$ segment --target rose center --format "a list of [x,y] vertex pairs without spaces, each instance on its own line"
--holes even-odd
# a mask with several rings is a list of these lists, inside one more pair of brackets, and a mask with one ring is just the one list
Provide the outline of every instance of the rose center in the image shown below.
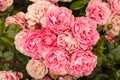
[[56,25],[60,25],[61,23],[60,19],[59,21],[58,19],[55,23]]

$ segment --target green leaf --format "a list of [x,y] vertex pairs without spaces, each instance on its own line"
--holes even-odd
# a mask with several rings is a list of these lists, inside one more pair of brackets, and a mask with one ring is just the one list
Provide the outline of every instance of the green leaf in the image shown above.
[[10,51],[5,51],[7,52],[4,52],[3,56],[6,61],[9,61],[13,59],[14,57],[14,53]]
[[4,30],[4,25],[5,19],[4,18],[0,18],[0,36],[1,36]]
[[14,38],[18,32],[22,29],[19,25],[12,24],[8,26],[5,31],[5,35],[10,38],[14,39]]
[[116,80],[120,80],[120,68],[116,73],[116,78],[117,76]]
[[13,45],[14,43],[13,44],[14,40],[8,37],[4,36],[3,35],[0,39],[1,40],[0,44],[6,46],[4,45],[10,46],[8,45]]
[[4,56],[3,55],[2,51],[0,51],[0,57]]
[[85,5],[83,1],[81,0],[79,1],[74,1],[70,6],[71,9],[74,10],[78,10],[84,7]]
[[96,78],[92,80],[110,80],[109,76],[106,74],[97,74]]
[[6,63],[2,65],[2,70],[9,70],[9,65],[10,64]]
[[83,0],[84,4],[86,4],[91,0]]
[[114,48],[115,49],[110,50],[110,53],[109,54],[113,56],[115,60],[116,63],[120,64],[120,45]]

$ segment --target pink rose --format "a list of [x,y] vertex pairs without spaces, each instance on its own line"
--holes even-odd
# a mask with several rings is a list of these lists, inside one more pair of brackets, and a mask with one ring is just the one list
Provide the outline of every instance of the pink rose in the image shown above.
[[17,34],[15,37],[14,43],[17,50],[20,51],[20,52],[26,54],[24,52],[24,48],[25,38],[26,38],[30,31],[27,29],[23,29],[25,30],[22,30],[18,33]]
[[111,9],[113,12],[120,13],[120,0],[108,0],[106,1],[110,4],[111,8]]
[[73,53],[75,51],[80,49],[80,48],[77,41],[76,40],[73,35],[71,31],[66,31],[58,35],[57,40],[57,44],[59,47],[63,47],[65,49],[70,53]]
[[0,80],[19,80],[23,78],[23,74],[19,72],[6,71],[0,71]]
[[58,75],[64,75],[68,73],[67,69],[68,71],[69,62],[69,58],[68,54],[64,49],[56,47],[55,47],[46,55],[45,60],[45,64],[49,69],[50,71]]
[[26,18],[29,25],[31,25],[30,29],[34,29],[34,25],[37,23],[40,23],[41,18],[42,18],[48,9],[55,6],[55,5],[47,1],[41,0],[43,1],[39,1],[35,3],[34,3],[28,7],[27,11],[28,11],[25,16],[25,18]]
[[25,40],[23,44],[24,44],[24,51],[26,55],[32,57],[33,58],[37,58],[38,59],[42,57],[42,53],[40,52],[39,51],[39,47],[41,47],[41,30],[33,30],[28,34],[27,35],[25,38]]
[[49,51],[49,49],[50,51],[52,47],[56,46],[56,42],[57,40],[56,35],[52,33],[47,29],[44,29],[40,30],[32,30],[27,36],[24,43],[24,50],[25,54],[33,58],[38,58],[38,59],[42,57],[44,58],[45,56]]
[[74,36],[79,43],[79,45],[82,49],[87,50],[85,49],[90,49],[92,45],[95,45],[99,39],[99,34],[97,30],[96,29],[97,25],[96,27],[96,23],[89,18],[87,17],[77,17],[76,19],[72,24],[72,31]]
[[112,24],[112,29],[108,30],[107,31],[107,26],[105,27],[104,28],[107,34],[115,36],[119,34],[120,30],[120,14],[118,13],[112,13],[112,14],[109,19],[107,24]]
[[80,50],[76,51],[76,52],[72,54],[71,58],[71,62],[69,68],[69,74],[76,77],[81,77],[90,75],[96,66],[97,62],[97,55],[96,57],[93,53],[92,55],[92,52],[89,51]]
[[46,28],[45,28],[41,30],[41,46],[39,48],[39,52],[43,53],[42,54],[42,57],[45,58],[46,54],[50,51],[52,47],[57,46],[57,39],[56,35],[52,33]]
[[41,22],[43,26],[43,27],[47,27],[48,28],[52,31],[58,34],[70,28],[71,22],[73,22],[74,18],[72,14],[72,11],[64,7],[56,7],[58,6],[54,7],[48,10],[42,19]]
[[26,66],[26,69],[28,73],[32,78],[37,79],[42,79],[44,76],[45,78],[45,76],[48,72],[48,70],[45,65],[44,66],[43,60],[41,60],[31,59]]
[[0,0],[0,11],[4,11],[13,4],[13,0]]
[[86,9],[86,16],[97,22],[97,23],[101,25],[105,25],[107,23],[109,16],[110,18],[111,11],[108,4],[99,0],[94,0],[90,1]]
[[24,29],[28,28],[27,27],[27,23],[25,19],[25,14],[22,12],[17,13],[16,15],[10,16],[6,18],[5,25],[6,27],[11,24],[17,24],[19,25]]

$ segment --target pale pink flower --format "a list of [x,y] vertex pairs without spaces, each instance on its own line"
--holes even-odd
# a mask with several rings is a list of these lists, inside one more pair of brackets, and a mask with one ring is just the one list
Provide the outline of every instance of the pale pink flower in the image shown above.
[[96,57],[93,53],[92,55],[92,52],[89,51],[79,50],[77,51],[71,55],[71,62],[69,68],[69,74],[75,77],[81,77],[90,75],[96,66],[97,62],[97,55]]
[[31,28],[30,26],[30,29],[34,29],[34,27],[33,27],[36,23],[40,23],[41,18],[42,18],[48,9],[55,6],[55,5],[47,1],[41,0],[43,1],[39,1],[35,3],[34,3],[31,5],[29,5],[27,11],[28,11],[25,16],[25,17],[27,20],[28,24],[32,26]]
[[77,41],[76,40],[73,35],[71,31],[66,31],[58,35],[57,40],[57,44],[59,47],[63,47],[65,49],[70,53],[73,53],[75,51],[80,49],[80,48]]
[[20,25],[23,29],[27,29],[27,25],[28,25],[25,19],[25,14],[22,12],[18,12],[16,15],[10,16],[6,18],[5,25],[6,27],[11,24],[15,24]]
[[27,29],[23,29],[25,30],[22,30],[18,33],[16,34],[14,42],[16,49],[22,53],[24,53],[25,55],[24,50],[24,45],[26,37],[29,33],[30,31]]
[[13,0],[0,0],[0,11],[4,11],[13,4]]
[[71,22],[73,22],[74,18],[72,14],[72,13],[73,12],[65,7],[56,7],[58,6],[54,7],[48,10],[42,19],[41,22],[43,26],[44,27],[48,28],[52,31],[58,34],[70,28]]
[[82,49],[87,50],[85,49],[89,49],[93,46],[91,45],[95,45],[99,39],[99,34],[96,28],[97,28],[97,26],[95,22],[89,18],[87,17],[77,17],[76,19],[72,24],[72,31],[74,36],[79,43],[79,45]]
[[69,61],[69,57],[67,51],[66,51],[63,49],[59,47],[55,47],[46,55],[45,60],[45,65],[49,68],[50,72],[52,72],[58,75],[64,75],[68,73],[67,69],[68,71]]
[[7,71],[0,71],[0,80],[19,80],[23,78],[23,74],[21,72],[17,72]]
[[112,24],[112,29],[108,30],[106,25],[106,27],[104,27],[104,31],[105,30],[107,34],[115,36],[119,34],[120,30],[120,13],[112,13],[112,14],[109,19],[107,24]]
[[108,4],[99,0],[93,0],[91,1],[90,1],[86,9],[86,16],[97,22],[97,23],[101,25],[105,25],[107,22],[107,21],[111,14],[111,12],[110,8]]
[[43,60],[37,60],[32,58],[28,63],[26,66],[26,69],[28,73],[32,78],[37,79],[42,79],[44,76],[45,78],[45,76],[48,72],[48,70],[45,65],[44,66]]
[[108,0],[106,1],[110,4],[111,8],[111,9],[113,12],[120,13],[120,0]]

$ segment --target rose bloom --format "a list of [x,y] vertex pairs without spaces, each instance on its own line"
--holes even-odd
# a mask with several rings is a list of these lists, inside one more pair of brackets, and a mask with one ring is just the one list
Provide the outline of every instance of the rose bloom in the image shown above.
[[48,28],[52,31],[58,34],[70,28],[71,22],[73,22],[74,18],[72,14],[72,13],[73,12],[65,7],[56,7],[58,6],[54,7],[48,10],[44,16],[41,20],[42,25],[44,26],[42,27],[47,27]]
[[4,11],[13,4],[13,0],[0,0],[0,11]]
[[23,74],[19,72],[6,71],[0,71],[0,80],[19,80],[23,78]]
[[80,49],[80,48],[77,41],[76,40],[73,35],[71,31],[66,31],[58,35],[57,40],[57,45],[64,48],[65,49],[70,53],[73,53],[75,51]]
[[66,51],[63,49],[59,47],[55,47],[46,55],[45,60],[45,65],[49,68],[50,72],[54,73],[58,75],[64,75],[68,73],[68,70],[67,72],[70,61],[69,63],[69,57],[67,51]]
[[41,46],[39,48],[39,52],[43,53],[42,54],[42,57],[45,58],[46,54],[50,51],[52,47],[57,46],[57,39],[56,35],[52,33],[46,28],[45,28],[41,30]]
[[120,13],[120,0],[108,0],[106,1],[110,4],[111,8],[111,9],[113,12]]
[[48,72],[48,70],[45,65],[44,66],[43,60],[37,60],[32,58],[28,63],[26,66],[26,69],[28,73],[32,78],[37,79],[42,79],[44,76],[45,78],[45,76]]
[[40,23],[40,21],[43,16],[49,8],[56,6],[55,5],[50,3],[50,2],[42,0],[43,1],[39,1],[35,3],[34,3],[28,7],[27,11],[28,11],[25,16],[25,17],[27,20],[28,24],[32,26],[31,28],[30,26],[30,29],[34,29],[34,27],[33,27],[36,23]]
[[101,25],[105,25],[107,22],[107,21],[111,14],[111,12],[110,8],[108,4],[99,0],[94,0],[96,1],[92,0],[91,0],[88,5],[86,9],[86,16],[97,22],[97,23]]
[[109,19],[107,24],[112,24],[112,29],[108,30],[106,25],[106,27],[104,27],[104,31],[105,30],[107,34],[115,36],[119,34],[120,30],[120,14],[118,13],[112,13],[112,14]]
[[90,75],[96,66],[97,62],[97,55],[96,57],[93,53],[92,55],[92,52],[89,51],[79,50],[77,51],[71,55],[71,62],[69,68],[69,74],[75,77],[81,77]]
[[79,45],[82,49],[87,50],[85,49],[89,49],[93,46],[91,45],[95,45],[99,39],[99,34],[96,28],[97,28],[97,27],[96,23],[89,18],[87,17],[77,17],[76,19],[72,24],[72,31],[74,36],[79,43]]
[[10,16],[6,18],[5,25],[6,27],[11,24],[15,24],[20,25],[23,29],[27,29],[27,23],[25,19],[25,14],[22,12],[18,12],[16,15]]
[[23,43],[24,45],[24,51],[26,55],[32,57],[33,58],[37,58],[38,59],[42,57],[42,56],[45,57],[45,56],[50,49],[51,48],[55,46],[56,46],[56,39],[57,41],[56,35],[52,33],[47,29],[44,29],[40,30],[33,30],[29,33],[25,39],[25,42]]
[[26,54],[24,52],[24,47],[25,39],[29,33],[30,31],[27,29],[23,29],[25,30],[22,30],[18,33],[16,34],[14,42],[16,49],[22,53]]
[[41,30],[33,30],[28,34],[27,35],[25,38],[25,40],[23,44],[24,46],[24,48],[23,48],[26,55],[31,57],[34,58],[38,59],[42,57],[42,53],[40,52],[39,51],[39,47],[41,47],[41,43],[40,45],[41,39]]

